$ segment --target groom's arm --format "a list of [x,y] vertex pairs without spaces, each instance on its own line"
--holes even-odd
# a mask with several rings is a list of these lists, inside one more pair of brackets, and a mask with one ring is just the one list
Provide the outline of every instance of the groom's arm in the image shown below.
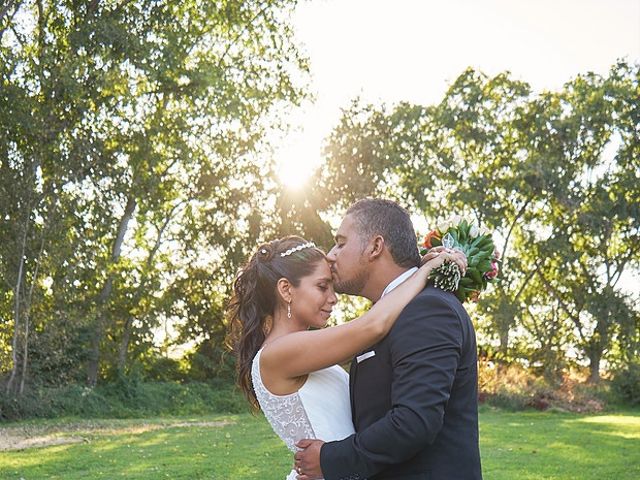
[[321,450],[320,459],[323,474],[326,480],[353,478],[356,473],[362,478],[371,477],[388,466],[404,462],[434,441],[443,424],[444,409],[448,400],[461,354],[462,337],[459,316],[443,298],[418,296],[407,308],[389,335],[393,373],[391,396],[392,407],[385,416],[365,429],[341,441],[324,443]]

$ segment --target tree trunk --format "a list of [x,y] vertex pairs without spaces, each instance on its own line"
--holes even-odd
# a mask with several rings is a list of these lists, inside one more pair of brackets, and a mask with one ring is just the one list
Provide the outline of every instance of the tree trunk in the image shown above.
[[18,362],[18,341],[20,329],[20,286],[22,279],[22,273],[24,261],[23,257],[21,255],[17,282],[14,291],[14,330],[12,342],[12,363],[13,363],[10,376],[6,388],[7,393],[11,393],[13,389],[13,385],[19,367]]
[[19,368],[18,361],[18,343],[20,324],[20,317],[21,313],[20,309],[21,297],[21,290],[24,268],[24,260],[26,248],[26,243],[29,223],[29,219],[27,218],[23,235],[19,263],[18,274],[14,289],[14,333],[12,343],[12,359],[13,365],[6,389],[7,393],[11,393],[13,389],[13,385]]
[[100,358],[100,346],[104,332],[105,313],[104,310],[105,305],[111,293],[113,280],[110,274],[102,289],[98,298],[94,332],[92,337],[87,376],[87,382],[88,386],[92,387],[96,386],[99,368]]
[[592,384],[598,384],[600,381],[600,368],[601,352],[597,352],[593,351],[589,356],[590,362],[589,369],[590,367],[590,374],[588,382]]
[[126,364],[127,356],[131,333],[131,327],[133,320],[132,316],[128,316],[126,320],[124,325],[122,338],[121,343],[119,348],[118,363],[118,371],[123,374],[125,373]]
[[[106,326],[106,309],[113,287],[113,275],[109,274],[99,295],[96,304],[95,322],[94,331],[91,343],[89,359],[87,371],[87,385],[93,388],[97,383],[100,361],[100,347]],[[120,221],[116,238],[113,246],[111,258],[111,264],[115,264],[119,261],[121,253],[121,249],[128,226],[136,207],[136,200],[131,194],[128,198],[124,213]]]
[[23,395],[27,374],[28,363],[29,355],[29,338],[30,328],[31,310],[33,299],[33,294],[37,283],[40,265],[45,244],[45,233],[46,229],[43,229],[42,232],[40,248],[37,258],[35,260],[35,266],[31,283],[26,301],[24,320],[24,335],[21,379],[20,383],[19,394]]
[[25,381],[26,381],[28,360],[29,344],[29,325],[30,327],[29,315],[25,315],[24,345],[22,363],[22,368],[20,384],[19,390],[19,394],[22,395],[24,391]]
[[499,351],[501,355],[501,362],[504,362],[507,357],[508,351],[509,332],[509,328],[502,327],[500,334],[500,338]]
[[[122,338],[119,349],[118,360],[118,371],[124,373],[126,366],[127,356],[131,335],[131,329],[134,319],[132,315],[128,315],[124,325]],[[146,262],[147,271],[151,268],[156,254],[160,247],[164,233],[179,207],[184,203],[180,202],[172,207],[162,225],[159,229],[154,245],[150,252]],[[134,305],[141,299],[145,292],[149,274],[145,273],[138,287],[135,298]]]

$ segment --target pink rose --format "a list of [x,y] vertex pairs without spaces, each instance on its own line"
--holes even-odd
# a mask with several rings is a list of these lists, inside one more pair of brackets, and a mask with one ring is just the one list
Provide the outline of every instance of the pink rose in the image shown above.
[[491,270],[490,270],[484,274],[485,278],[489,280],[493,279],[498,275],[499,271],[499,267],[497,261],[493,261],[492,263],[491,261]]

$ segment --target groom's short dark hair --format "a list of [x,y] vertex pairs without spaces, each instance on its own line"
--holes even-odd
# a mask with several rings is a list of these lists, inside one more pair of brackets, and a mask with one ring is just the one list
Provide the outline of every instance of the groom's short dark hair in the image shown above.
[[369,198],[365,198],[356,202],[347,210],[346,215],[351,215],[356,221],[357,227],[363,242],[367,242],[373,237],[379,234],[383,237],[393,259],[398,266],[409,268],[420,265],[420,258],[417,246],[417,238],[408,212],[398,204],[390,200]]

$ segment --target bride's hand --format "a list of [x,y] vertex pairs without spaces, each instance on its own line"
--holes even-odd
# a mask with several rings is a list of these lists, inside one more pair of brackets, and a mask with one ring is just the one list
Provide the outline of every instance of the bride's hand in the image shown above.
[[446,260],[448,260],[458,265],[462,276],[464,276],[468,265],[466,257],[464,253],[458,250],[451,250],[441,246],[439,247],[435,247],[429,250],[422,258],[421,265],[430,270],[437,268]]

